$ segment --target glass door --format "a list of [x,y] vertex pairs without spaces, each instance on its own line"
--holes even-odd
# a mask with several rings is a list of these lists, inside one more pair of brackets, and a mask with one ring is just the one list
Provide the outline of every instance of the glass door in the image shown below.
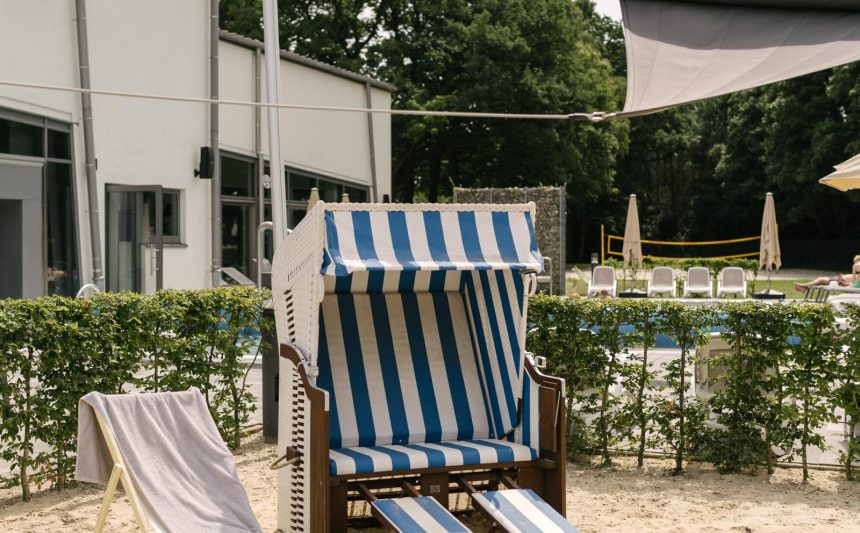
[[163,201],[161,186],[129,186],[107,185],[106,218],[106,251],[107,255],[106,282],[107,289],[111,291],[133,291],[150,294],[162,288],[163,260],[162,252],[163,244]]
[[222,233],[222,266],[235,268],[249,278],[256,279],[256,205],[252,202],[245,202],[232,200],[228,201],[222,197]]

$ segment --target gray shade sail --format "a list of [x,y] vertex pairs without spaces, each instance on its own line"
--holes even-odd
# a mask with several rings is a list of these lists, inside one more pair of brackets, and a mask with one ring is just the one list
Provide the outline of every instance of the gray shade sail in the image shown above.
[[624,111],[617,116],[635,116],[779,81],[860,60],[860,0],[753,0],[745,2],[738,0],[621,0],[627,56],[627,93]]

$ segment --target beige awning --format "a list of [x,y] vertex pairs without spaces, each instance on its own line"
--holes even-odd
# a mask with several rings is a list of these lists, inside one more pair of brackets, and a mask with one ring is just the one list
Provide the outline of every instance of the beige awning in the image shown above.
[[641,268],[643,259],[641,245],[640,228],[636,198],[636,194],[631,194],[629,198],[627,217],[625,227],[622,250],[623,254],[623,263],[625,268],[632,265],[637,268]]
[[855,61],[860,59],[860,0],[621,0],[627,57],[627,93],[623,116],[634,116],[783,80]]
[[844,192],[851,190],[860,189],[860,154],[846,161],[835,166],[836,171],[820,179],[819,183],[830,186]]
[[781,255],[779,241],[774,199],[772,193],[767,193],[764,208],[761,233],[760,248],[759,268],[769,270],[781,268]]

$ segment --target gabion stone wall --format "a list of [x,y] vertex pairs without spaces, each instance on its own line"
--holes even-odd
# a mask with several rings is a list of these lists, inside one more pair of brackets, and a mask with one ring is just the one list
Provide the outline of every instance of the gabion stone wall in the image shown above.
[[[532,188],[454,188],[454,201],[458,203],[495,203],[499,204],[535,202],[537,213],[535,223],[536,235],[541,254],[552,259],[553,273],[553,294],[565,294],[565,242],[566,192],[564,187],[536,187]],[[541,289],[550,290],[547,285]]]

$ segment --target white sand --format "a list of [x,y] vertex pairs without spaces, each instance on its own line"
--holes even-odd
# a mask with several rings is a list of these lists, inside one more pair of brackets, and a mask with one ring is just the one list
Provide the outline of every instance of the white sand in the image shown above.
[[[780,470],[773,476],[720,475],[707,466],[691,465],[686,476],[674,477],[666,473],[670,465],[669,461],[649,460],[643,470],[636,470],[634,460],[620,459],[615,467],[604,469],[576,465],[569,468],[568,518],[584,532],[613,531],[625,532],[644,531],[679,532],[699,531],[788,532],[860,531],[860,482],[848,483],[839,472],[813,471],[811,484],[801,485],[799,470]],[[91,531],[101,503],[102,488],[94,486],[80,486],[60,493],[48,490],[35,493],[31,502],[22,503],[19,489],[0,490],[0,532],[66,532]],[[253,508],[265,531],[274,531],[276,527],[276,480],[267,465],[275,458],[275,447],[253,435],[236,455],[239,474],[252,502]],[[107,531],[133,531],[134,525],[128,501],[119,495],[109,514]],[[475,514],[465,518],[477,531],[486,530],[486,524]]]

